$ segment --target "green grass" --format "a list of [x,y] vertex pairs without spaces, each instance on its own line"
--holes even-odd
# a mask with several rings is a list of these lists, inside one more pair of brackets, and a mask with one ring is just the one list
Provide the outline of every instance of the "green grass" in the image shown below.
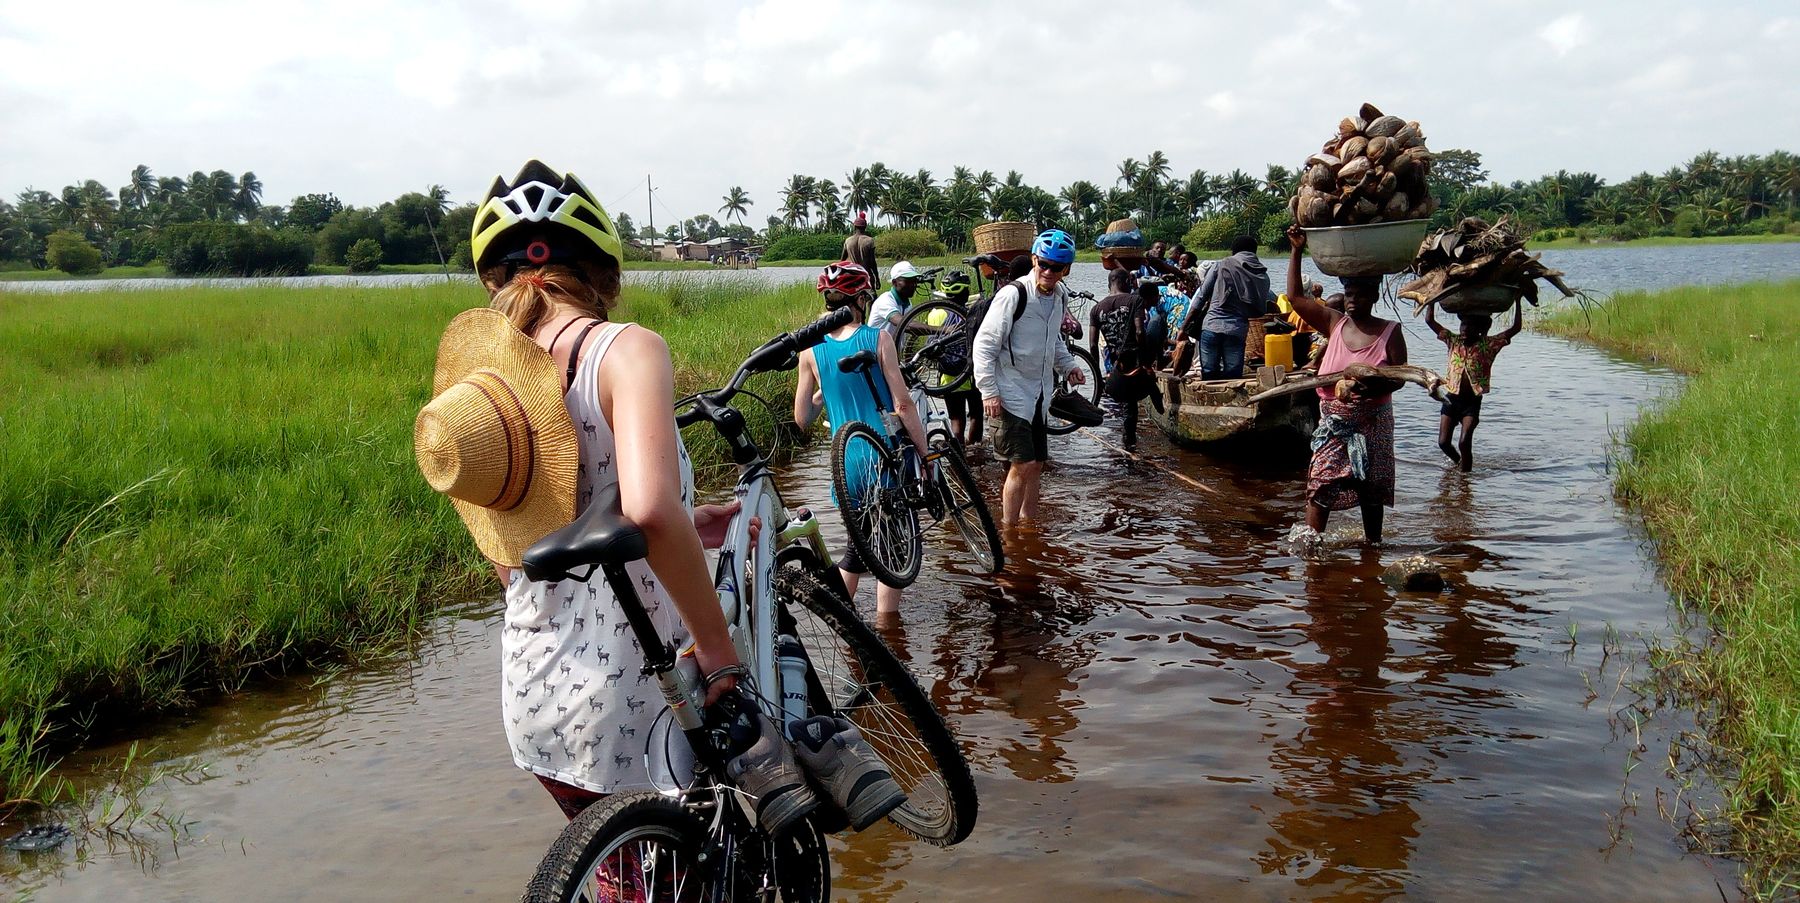
[[[412,420],[426,400],[438,336],[453,314],[486,301],[472,285],[433,285],[381,289],[218,288],[176,292],[103,291],[60,298],[0,293],[0,469],[0,584],[8,587],[0,627],[0,801],[37,791],[31,782],[49,755],[84,737],[84,723],[105,727],[143,712],[188,705],[261,671],[302,666],[403,640],[441,603],[491,588],[492,579],[448,503],[422,483],[411,448]],[[819,305],[810,287],[752,291],[747,283],[690,284],[674,280],[629,287],[617,318],[638,321],[668,338],[683,391],[721,383],[749,349],[769,336],[811,319]],[[773,376],[775,395],[792,388]]]
[[0,281],[49,281],[83,279],[122,279],[145,278],[165,278],[169,276],[166,267],[159,262],[143,266],[127,266],[106,268],[102,273],[90,276],[75,276],[59,270],[25,268],[0,271]]
[[1548,241],[1531,241],[1528,246],[1531,251],[1584,249],[1618,247],[1673,246],[1724,244],[1759,244],[1800,242],[1800,234],[1775,234],[1770,235],[1716,236],[1688,237],[1656,236],[1626,241],[1598,240],[1586,240],[1572,237]]
[[[396,274],[442,274],[446,268],[440,263],[416,263],[414,264],[382,264],[369,275]],[[351,273],[347,265],[335,265],[315,264],[308,268],[308,275],[347,275]],[[470,271],[457,268],[453,266],[448,269],[452,274],[469,275]]]
[[1670,652],[1665,662],[1701,713],[1718,756],[1715,771],[1726,794],[1722,810],[1711,815],[1732,828],[1732,845],[1750,864],[1747,887],[1760,896],[1786,896],[1800,888],[1800,369],[1800,282],[1620,294],[1588,323],[1578,312],[1564,311],[1543,324],[1550,332],[1579,337],[1638,360],[1653,361],[1692,375],[1681,393],[1647,410],[1627,431],[1615,485],[1641,513],[1657,546],[1663,579],[1685,607],[1703,615],[1718,641]]

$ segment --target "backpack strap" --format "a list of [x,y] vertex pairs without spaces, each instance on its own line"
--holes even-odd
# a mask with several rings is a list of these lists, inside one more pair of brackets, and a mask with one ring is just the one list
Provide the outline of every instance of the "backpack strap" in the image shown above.
[[[1023,316],[1030,297],[1029,292],[1023,279],[1017,279],[1007,285],[1016,288],[1019,298],[1011,317],[1011,323],[1015,326],[1019,323]],[[1010,361],[1016,366],[1016,355],[1013,350],[1013,334],[1009,330],[1007,346]]]

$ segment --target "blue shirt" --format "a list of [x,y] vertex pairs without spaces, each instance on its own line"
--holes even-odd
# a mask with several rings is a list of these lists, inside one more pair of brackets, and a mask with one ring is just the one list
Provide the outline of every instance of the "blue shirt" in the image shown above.
[[[863,324],[846,338],[838,339],[828,336],[813,350],[828,420],[834,436],[853,420],[865,423],[881,436],[888,437],[881,413],[893,409],[891,396],[880,366],[880,343],[888,341],[881,330]],[[854,497],[861,498],[872,486],[871,477],[876,473],[874,452],[864,443],[856,443],[850,450],[844,463],[847,487]],[[871,352],[876,361],[866,378],[862,372],[846,373],[839,369],[840,360],[865,350]],[[833,485],[832,494],[834,504],[843,505]],[[874,394],[870,390],[870,379],[874,385]]]

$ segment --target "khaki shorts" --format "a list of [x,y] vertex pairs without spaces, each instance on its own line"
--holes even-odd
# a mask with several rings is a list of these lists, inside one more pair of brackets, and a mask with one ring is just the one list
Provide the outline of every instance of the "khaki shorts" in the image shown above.
[[1027,421],[1003,410],[995,427],[994,444],[997,456],[1007,461],[1019,463],[1041,462],[1049,460],[1048,447],[1048,432],[1041,413],[1032,421]]

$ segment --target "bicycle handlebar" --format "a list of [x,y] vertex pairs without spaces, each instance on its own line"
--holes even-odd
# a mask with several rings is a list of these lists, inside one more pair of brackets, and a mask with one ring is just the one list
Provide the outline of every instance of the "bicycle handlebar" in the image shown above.
[[726,386],[696,395],[694,406],[676,416],[677,426],[683,428],[710,418],[710,409],[725,405],[737,394],[749,377],[757,373],[791,370],[797,365],[797,356],[800,351],[818,345],[828,333],[851,323],[856,319],[855,311],[847,306],[829,313],[812,323],[771,339],[752,352],[740,366]]

